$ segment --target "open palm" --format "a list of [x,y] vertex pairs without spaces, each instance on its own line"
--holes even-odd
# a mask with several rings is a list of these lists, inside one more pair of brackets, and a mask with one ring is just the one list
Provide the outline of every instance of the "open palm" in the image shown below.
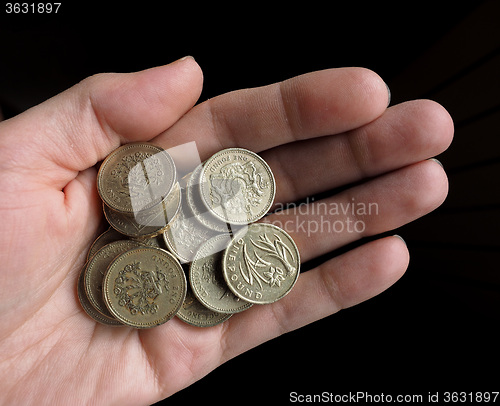
[[[394,229],[425,214],[442,204],[447,192],[447,179],[442,167],[429,158],[445,150],[451,141],[454,126],[445,110],[431,101],[414,101],[388,108],[388,91],[383,81],[373,72],[358,68],[335,69],[311,73],[274,85],[229,93],[192,107],[201,93],[202,71],[191,57],[164,66],[132,74],[104,74],[91,77],[65,92],[0,125],[0,376],[0,391],[5,404],[48,403],[151,404],[195,382],[223,362],[267,340],[365,300],[385,290],[405,272],[408,262],[408,251],[402,240],[392,237],[378,239],[332,259],[302,275],[291,293],[276,304],[254,307],[215,327],[195,328],[175,318],[155,329],[137,330],[126,327],[114,328],[94,323],[79,306],[75,284],[89,246],[99,231],[102,218],[100,201],[96,189],[96,164],[119,145],[133,141],[149,141],[166,149],[194,140],[203,160],[224,147],[243,147],[262,154],[273,170],[277,182],[276,207],[350,183],[356,184],[321,202],[309,202],[308,210],[289,210],[266,217],[265,221],[282,223],[294,238],[304,262],[358,239]],[[353,203],[372,204],[377,212],[313,210],[322,207],[346,207]],[[324,230],[326,224],[338,226]]]

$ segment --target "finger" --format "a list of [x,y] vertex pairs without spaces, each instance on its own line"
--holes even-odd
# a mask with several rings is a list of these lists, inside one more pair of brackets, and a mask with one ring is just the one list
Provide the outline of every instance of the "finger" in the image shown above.
[[283,210],[266,217],[262,221],[277,225],[292,235],[299,249],[301,258],[304,262],[317,256],[322,255],[363,237],[375,235],[397,228],[426,214],[438,207],[445,199],[448,189],[447,177],[442,167],[434,161],[424,161],[381,176],[361,185],[352,188],[331,197],[298,206],[288,206]]
[[[276,203],[290,202],[350,183],[382,174],[440,154],[449,146],[453,135],[453,123],[447,111],[437,103],[427,100],[420,100],[402,104],[392,107],[376,120],[360,128],[338,135],[319,138],[306,142],[289,144],[262,153],[262,157],[268,162],[274,173],[276,181]],[[308,176],[297,176],[299,172]]]
[[231,147],[241,147],[257,152],[293,141],[339,133],[358,127],[375,119],[385,111],[388,103],[388,93],[386,85],[380,77],[373,72],[362,68],[332,69],[310,73],[267,86],[228,93],[209,100],[195,107],[170,129],[156,138],[154,141],[166,148],[176,145],[179,139],[195,140],[203,160],[221,149]]
[[201,91],[202,77],[200,68],[192,58],[186,58],[167,65],[135,73],[119,74],[101,74],[89,78],[68,90],[14,118],[1,124],[0,148],[2,155],[10,158],[9,165],[16,166],[16,170],[28,168],[26,175],[62,188],[81,171],[94,165],[122,143],[131,141],[148,140],[169,127],[183,115],[196,101]]
[[330,315],[344,308],[358,304],[384,291],[398,280],[404,273],[408,265],[409,257],[405,243],[400,238],[389,237],[368,243],[330,260],[312,270],[301,275],[291,292],[281,300],[270,305],[262,306],[254,306],[250,309],[229,319],[221,341],[223,352],[223,362],[243,352],[275,337]]

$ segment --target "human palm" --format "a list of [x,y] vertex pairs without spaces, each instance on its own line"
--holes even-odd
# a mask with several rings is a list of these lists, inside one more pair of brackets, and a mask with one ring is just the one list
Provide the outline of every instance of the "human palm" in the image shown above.
[[[295,238],[303,263],[357,239],[394,229],[425,214],[442,204],[447,192],[447,179],[442,167],[429,158],[445,150],[451,141],[454,126],[445,110],[431,101],[415,101],[387,108],[388,94],[384,82],[373,72],[360,68],[334,69],[307,74],[278,84],[229,93],[192,107],[201,93],[202,73],[192,58],[185,58],[169,65],[131,74],[105,74],[91,77],[65,92],[0,125],[0,264],[0,387],[4,404],[47,403],[146,404],[160,400],[196,381],[223,362],[267,340],[365,300],[385,290],[403,274],[408,264],[408,251],[401,239],[390,237],[375,240],[336,257],[301,275],[291,294],[271,305],[255,306],[210,329],[192,327],[175,318],[160,327],[144,330],[100,325],[87,316],[78,303],[75,285],[89,246],[100,230],[102,219],[100,202],[97,193],[95,164],[121,144],[134,141],[150,141],[167,149],[194,140],[203,160],[224,147],[242,147],[260,153],[270,165],[277,180],[276,207],[348,184],[357,184],[321,201],[328,207],[345,207],[349,203],[372,204],[377,212],[312,210],[319,202],[309,202],[306,210],[288,210],[266,217],[265,221],[280,223]],[[336,229],[319,229],[320,224],[337,224]],[[357,229],[345,225],[360,224]]]

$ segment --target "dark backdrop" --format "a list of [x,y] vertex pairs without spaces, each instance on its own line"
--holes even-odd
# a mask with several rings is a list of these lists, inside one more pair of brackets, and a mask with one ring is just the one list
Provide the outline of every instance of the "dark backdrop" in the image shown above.
[[193,55],[204,70],[205,84],[200,101],[234,89],[264,85],[312,70],[344,66],[364,66],[377,71],[391,87],[393,104],[413,98],[431,98],[443,104],[453,116],[457,130],[453,146],[439,157],[450,176],[450,195],[442,207],[435,212],[395,231],[405,237],[412,259],[407,274],[396,285],[378,297],[272,341],[221,366],[199,382],[171,397],[168,404],[210,400],[236,403],[249,399],[285,404],[291,391],[306,393],[365,391],[373,393],[427,393],[431,391],[500,390],[498,382],[500,301],[499,250],[500,192],[498,176],[500,172],[500,28],[500,1],[445,2],[432,1],[368,6],[335,2],[274,4],[238,3],[177,6],[159,6],[159,2],[79,3],[64,1],[57,16],[2,15],[0,22],[0,105],[5,116],[12,116],[71,86],[88,75],[108,71],[134,71],[166,63],[188,54]]

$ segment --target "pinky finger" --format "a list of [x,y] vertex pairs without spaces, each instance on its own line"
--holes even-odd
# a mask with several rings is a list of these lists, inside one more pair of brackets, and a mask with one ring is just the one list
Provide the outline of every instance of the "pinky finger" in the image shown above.
[[227,327],[223,334],[223,362],[243,352],[275,337],[308,324],[332,314],[344,308],[353,306],[379,294],[396,282],[406,271],[409,260],[408,250],[403,240],[394,236],[370,242],[328,261],[312,270],[301,275],[292,291],[283,299],[271,305],[256,306],[228,320]]

